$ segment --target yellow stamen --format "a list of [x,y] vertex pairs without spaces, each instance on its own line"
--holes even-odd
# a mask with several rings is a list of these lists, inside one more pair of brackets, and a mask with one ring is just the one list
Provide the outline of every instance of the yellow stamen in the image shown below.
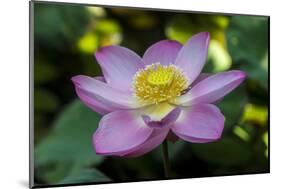
[[133,82],[133,87],[134,93],[137,98],[141,103],[148,104],[157,104],[164,101],[173,102],[174,98],[181,95],[183,91],[187,89],[188,85],[187,80],[183,73],[181,69],[174,65],[164,66],[158,63],[147,66],[145,69],[140,70],[135,74]]
[[166,69],[162,66],[158,66],[157,68],[150,73],[147,80],[149,84],[156,86],[159,85],[167,85],[171,83],[173,79],[173,70],[169,69]]

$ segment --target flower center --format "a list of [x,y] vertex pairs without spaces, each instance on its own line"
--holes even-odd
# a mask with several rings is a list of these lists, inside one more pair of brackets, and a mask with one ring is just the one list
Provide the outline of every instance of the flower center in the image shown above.
[[164,68],[163,66],[159,66],[149,74],[147,80],[150,85],[157,86],[161,86],[170,84],[172,81],[174,76],[173,71],[174,70]]
[[172,102],[175,97],[179,96],[187,89],[188,85],[187,80],[183,73],[181,69],[174,65],[163,66],[159,63],[157,63],[145,67],[145,68],[140,70],[135,74],[133,82],[133,86],[134,94],[141,103],[148,104],[157,104],[164,101]]

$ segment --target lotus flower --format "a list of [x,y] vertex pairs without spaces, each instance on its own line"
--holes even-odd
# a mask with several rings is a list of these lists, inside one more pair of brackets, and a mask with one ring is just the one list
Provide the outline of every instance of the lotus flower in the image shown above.
[[210,36],[208,32],[202,32],[191,37],[189,41],[183,45],[173,40],[163,40],[156,43],[147,49],[142,58],[129,49],[119,46],[109,46],[103,47],[96,52],[95,56],[102,70],[103,77],[91,77],[79,75],[72,78],[77,94],[83,103],[93,110],[103,115],[97,130],[93,135],[93,145],[97,154],[133,157],[140,156],[154,149],[166,139],[175,140],[179,138],[192,143],[206,143],[220,139],[224,126],[225,117],[214,104],[238,86],[247,76],[244,72],[236,70],[213,74],[200,74],[205,63],[207,55]]

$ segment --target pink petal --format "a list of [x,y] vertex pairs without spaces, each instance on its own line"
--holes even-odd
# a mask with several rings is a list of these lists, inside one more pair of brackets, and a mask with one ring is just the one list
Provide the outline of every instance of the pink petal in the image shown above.
[[[75,89],[78,96],[84,104],[93,110],[93,111],[98,112],[98,113],[103,115],[106,114],[110,112],[118,109],[118,106],[117,108],[111,105],[112,104],[107,104],[103,103],[100,101],[96,99],[91,97],[92,95],[91,93],[82,89],[81,87],[77,86],[76,85]],[[104,77],[100,76],[95,77],[93,78],[96,79],[100,81],[105,82]]]
[[147,65],[149,65],[155,63],[159,63],[163,65],[167,65],[172,64],[174,63],[178,53],[182,46],[180,43],[174,40],[163,40],[154,44],[148,48],[144,54],[143,59],[144,63]]
[[100,49],[95,53],[96,58],[102,69],[102,71],[106,81],[111,87],[119,89],[119,90],[130,91],[133,75],[140,69],[144,67],[144,64],[142,60],[137,54],[130,50],[126,48],[119,46],[108,46]]
[[189,84],[191,84],[197,77],[200,73],[205,63],[208,51],[209,41],[210,37],[208,32],[201,32],[191,37],[188,41],[181,49],[179,52],[175,62],[175,65],[181,67],[186,75]]
[[104,77],[102,76],[97,76],[93,78],[96,79],[105,83],[106,83],[106,81]]
[[234,70],[234,71],[223,72],[221,73],[215,74],[201,81],[192,88],[185,94],[177,98],[175,103],[178,104],[185,106],[190,106],[195,104],[204,103],[213,103],[220,99],[233,90],[244,80],[246,76],[245,72],[239,71]]
[[142,117],[144,121],[147,125],[148,126],[154,128],[161,128],[168,127],[174,123],[177,119],[180,114],[181,110],[180,108],[175,108],[171,111],[164,117],[161,120],[157,121],[153,120],[149,115],[142,115]]
[[117,109],[119,108],[113,106],[109,103],[102,102],[100,101],[96,98],[91,98],[92,94],[84,90],[79,87],[75,87],[76,92],[81,101],[88,107],[94,111],[98,113],[103,115],[113,111]]
[[183,108],[181,114],[177,120],[171,128],[176,135],[182,139],[190,142],[201,143],[209,142],[217,140],[220,138],[224,127],[224,116],[220,111],[215,105],[207,104],[202,104],[200,105],[192,106],[187,108]]
[[174,142],[176,141],[178,137],[172,133],[170,131],[170,126],[175,122],[178,117],[180,113],[180,108],[174,108],[173,110],[168,113],[165,117],[160,120],[162,121],[154,121],[147,115],[142,115],[142,117],[144,121],[149,127],[154,128],[153,132],[146,142],[137,147],[133,150],[129,152],[124,153],[122,156],[131,157],[135,157],[140,156],[152,150],[161,144],[165,139],[165,138],[169,136],[169,141],[170,139],[173,143]]
[[93,143],[95,150],[97,154],[106,155],[117,155],[121,156],[121,155],[134,149],[145,142],[149,137],[154,130],[148,127],[147,127],[139,115],[136,111],[132,111],[120,110],[122,111],[117,111],[110,113],[106,115],[102,118],[96,131],[93,136]]
[[190,86],[191,87],[195,86],[196,84],[205,79],[208,77],[209,77],[213,74],[207,73],[201,73],[196,79]]
[[77,94],[81,100],[83,102],[88,106],[94,110],[98,112],[103,114],[106,113],[116,110],[125,109],[130,109],[138,107],[138,106],[136,102],[131,95],[131,94],[121,91],[120,91],[109,86],[105,83],[96,79],[86,76],[79,75],[79,76],[72,77],[72,80],[75,86],[75,87]]
[[129,157],[137,157],[145,154],[151,151],[160,145],[164,141],[167,136],[167,135],[169,132],[169,128],[164,128],[166,129],[154,129],[152,133],[148,139],[142,144],[135,149],[131,151],[128,153],[123,154],[122,156]]

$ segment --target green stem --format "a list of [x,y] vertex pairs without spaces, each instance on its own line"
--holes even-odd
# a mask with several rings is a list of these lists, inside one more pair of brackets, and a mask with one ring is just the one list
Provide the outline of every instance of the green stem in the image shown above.
[[165,173],[165,177],[168,178],[170,175],[170,167],[169,162],[168,149],[168,145],[167,140],[164,140],[163,144],[162,145],[162,154],[164,169]]

